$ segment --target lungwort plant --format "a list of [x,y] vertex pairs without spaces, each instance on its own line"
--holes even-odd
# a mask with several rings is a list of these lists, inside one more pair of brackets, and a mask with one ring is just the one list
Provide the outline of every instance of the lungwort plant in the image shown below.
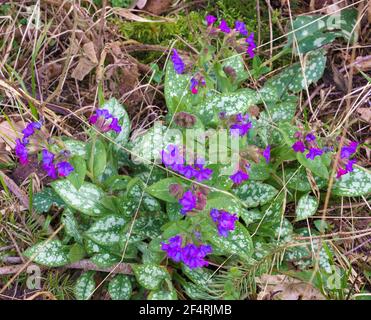
[[[326,61],[326,45],[339,38],[350,41],[357,14],[352,10],[343,10],[341,15],[324,17],[303,16],[294,21],[286,46],[268,62],[258,57],[253,32],[240,20],[232,26],[210,15],[206,17],[197,54],[187,54],[173,48],[166,65],[165,96],[168,113],[166,121],[157,124],[143,134],[131,133],[130,122],[124,107],[116,99],[111,99],[100,106],[89,119],[89,140],[84,142],[66,138],[58,140],[48,137],[37,149],[46,172],[54,181],[34,198],[33,207],[42,214],[48,212],[52,204],[62,208],[63,236],[36,244],[25,252],[25,256],[46,267],[61,267],[87,258],[102,272],[112,272],[105,284],[112,299],[176,299],[185,295],[192,299],[239,299],[255,295],[255,278],[273,269],[309,271],[317,266],[323,294],[333,290],[326,281],[337,270],[331,245],[317,240],[310,243],[296,239],[308,235],[300,221],[314,215],[324,199],[330,182],[332,197],[359,197],[371,193],[371,173],[357,165],[357,151],[360,141],[348,141],[340,148],[337,136],[314,130],[295,116],[298,104],[298,94],[323,77]],[[95,271],[86,271],[76,281],[75,294],[78,299],[89,299],[97,288]],[[41,123],[28,125],[23,140],[18,140],[16,151],[22,165],[27,159],[30,135],[41,133]],[[299,60],[276,73],[269,69],[270,62],[286,54],[294,54]],[[115,274],[115,266],[121,263],[129,264],[125,274]],[[296,218],[287,218],[285,213],[288,205],[295,208]],[[261,85],[259,79],[270,72],[275,74]],[[337,154],[338,160],[333,182],[331,173]],[[310,236],[317,234],[314,228]]]

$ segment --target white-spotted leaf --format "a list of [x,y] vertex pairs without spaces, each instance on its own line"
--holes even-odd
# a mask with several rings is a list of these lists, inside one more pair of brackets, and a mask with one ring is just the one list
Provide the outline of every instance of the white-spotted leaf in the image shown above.
[[131,296],[132,292],[132,285],[129,276],[120,274],[114,277],[109,283],[108,287],[108,291],[110,295],[112,300],[129,300]]
[[29,248],[24,252],[24,256],[28,258],[33,258],[33,261],[41,265],[52,267],[56,267],[63,266],[69,263],[68,253],[68,249],[58,240],[53,240],[49,241],[43,241]]

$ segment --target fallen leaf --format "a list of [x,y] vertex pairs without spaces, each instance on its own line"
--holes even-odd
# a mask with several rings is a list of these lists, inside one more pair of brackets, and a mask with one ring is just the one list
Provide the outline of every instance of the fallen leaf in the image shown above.
[[325,298],[320,291],[309,284],[291,277],[284,275],[266,275],[268,274],[260,276],[262,277],[257,278],[257,282],[261,290],[261,291],[258,295],[258,300],[325,300]]
[[140,0],[136,1],[136,5],[135,3],[136,7],[138,7],[139,9],[143,9],[145,6],[147,2],[147,0]]
[[172,2],[172,0],[148,0],[147,3],[143,9],[146,11],[147,11],[156,15],[159,15],[165,12],[171,6]]
[[95,50],[94,43],[92,42],[88,42],[83,45],[82,50],[82,56],[79,60],[78,64],[71,74],[71,77],[75,79],[80,81],[84,79],[86,75],[87,75],[98,65],[98,61]]
[[358,108],[357,111],[360,115],[360,118],[364,120],[369,123],[371,122],[371,108]]

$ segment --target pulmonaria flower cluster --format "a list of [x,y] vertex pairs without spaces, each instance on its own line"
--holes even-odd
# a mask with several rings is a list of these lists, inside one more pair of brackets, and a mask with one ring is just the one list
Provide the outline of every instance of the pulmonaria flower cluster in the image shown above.
[[232,29],[225,20],[221,20],[218,27],[216,28],[213,26],[217,19],[216,17],[211,15],[207,15],[205,19],[211,33],[214,33],[218,31],[228,35],[232,35],[238,34],[245,37],[245,43],[246,53],[251,57],[249,58],[254,58],[255,54],[256,45],[254,39],[254,32],[249,33],[244,22],[240,21],[235,21],[234,29]]
[[[41,152],[42,158],[42,167],[49,177],[55,179],[58,177],[67,177],[74,169],[72,165],[68,162],[64,160],[55,162],[55,155],[51,152],[44,148]],[[28,162],[29,152],[27,148],[30,143],[30,138],[34,135],[36,131],[40,131],[43,123],[39,122],[33,122],[28,124],[23,131],[22,130],[23,135],[22,139],[16,139],[16,143],[15,150],[16,155],[19,159],[21,165],[26,165]],[[39,139],[42,140],[42,138]]]
[[171,144],[167,146],[166,150],[162,150],[161,153],[162,161],[165,166],[182,175],[189,179],[195,178],[199,182],[210,179],[213,173],[213,170],[205,167],[203,159],[197,159],[195,165],[186,165],[185,160],[180,151],[176,145]]
[[197,94],[200,86],[204,87],[206,86],[206,82],[204,78],[205,77],[200,76],[196,76],[192,78],[191,79],[190,89],[192,94]]
[[337,170],[337,178],[339,178],[344,175],[348,173],[353,171],[353,165],[358,161],[355,159],[351,159],[356,152],[357,151],[358,143],[354,141],[351,141],[349,145],[345,146],[342,147],[340,153],[340,158]]
[[227,237],[230,231],[234,230],[235,228],[235,223],[238,219],[237,215],[236,214],[232,214],[226,211],[220,210],[218,210],[214,208],[210,210],[210,215],[212,219],[217,225],[218,232],[220,236]]
[[120,133],[122,129],[120,125],[119,124],[118,118],[114,117],[110,114],[109,110],[105,109],[97,109],[93,115],[89,118],[89,123],[94,125],[97,129],[103,133],[105,133],[112,130],[113,131],[117,133]]
[[242,115],[241,113],[236,115],[233,123],[230,127],[232,136],[233,135],[237,135],[237,134],[242,137],[243,136],[247,135],[249,131],[252,127],[252,123],[249,120],[249,116],[248,114]]
[[50,178],[55,179],[59,176],[60,177],[67,177],[74,169],[72,165],[69,162],[65,161],[60,161],[56,163],[55,162],[55,155],[51,152],[46,149],[42,149],[42,167],[47,174]]
[[229,177],[233,182],[233,183],[238,185],[249,179],[248,168],[249,170],[249,165],[245,165],[241,167],[236,171]]
[[166,252],[168,257],[172,259],[175,262],[182,262],[186,265],[191,269],[196,268],[208,266],[208,263],[205,259],[206,255],[212,253],[212,248],[210,245],[206,245],[202,244],[198,246],[192,243],[189,243],[182,247],[183,241],[182,235],[178,235],[169,239],[168,243],[162,242],[161,249]]
[[307,159],[314,160],[317,156],[321,156],[324,152],[320,147],[319,149],[317,142],[316,143],[316,138],[313,133],[308,133],[304,137],[302,133],[298,131],[298,132],[295,133],[294,137],[298,139],[292,146],[292,149],[296,152],[304,153],[307,149],[308,153],[307,152],[306,156]]

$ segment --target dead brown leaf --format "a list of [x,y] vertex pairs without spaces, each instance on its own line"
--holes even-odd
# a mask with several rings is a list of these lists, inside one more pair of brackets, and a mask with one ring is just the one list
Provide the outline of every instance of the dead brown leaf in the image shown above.
[[159,15],[165,12],[171,5],[172,4],[172,0],[148,0],[144,8],[143,9],[156,15]]
[[266,274],[256,279],[261,291],[258,296],[258,300],[325,300],[325,298],[320,291],[309,284],[288,276],[284,275],[268,275]]
[[360,115],[360,118],[364,120],[369,123],[371,122],[371,108],[358,108],[357,111]]
[[75,79],[80,81],[84,79],[86,75],[87,75],[98,65],[98,61],[95,49],[94,43],[92,42],[88,42],[83,45],[82,50],[82,54],[83,54],[78,63],[78,64],[71,74],[71,77]]

